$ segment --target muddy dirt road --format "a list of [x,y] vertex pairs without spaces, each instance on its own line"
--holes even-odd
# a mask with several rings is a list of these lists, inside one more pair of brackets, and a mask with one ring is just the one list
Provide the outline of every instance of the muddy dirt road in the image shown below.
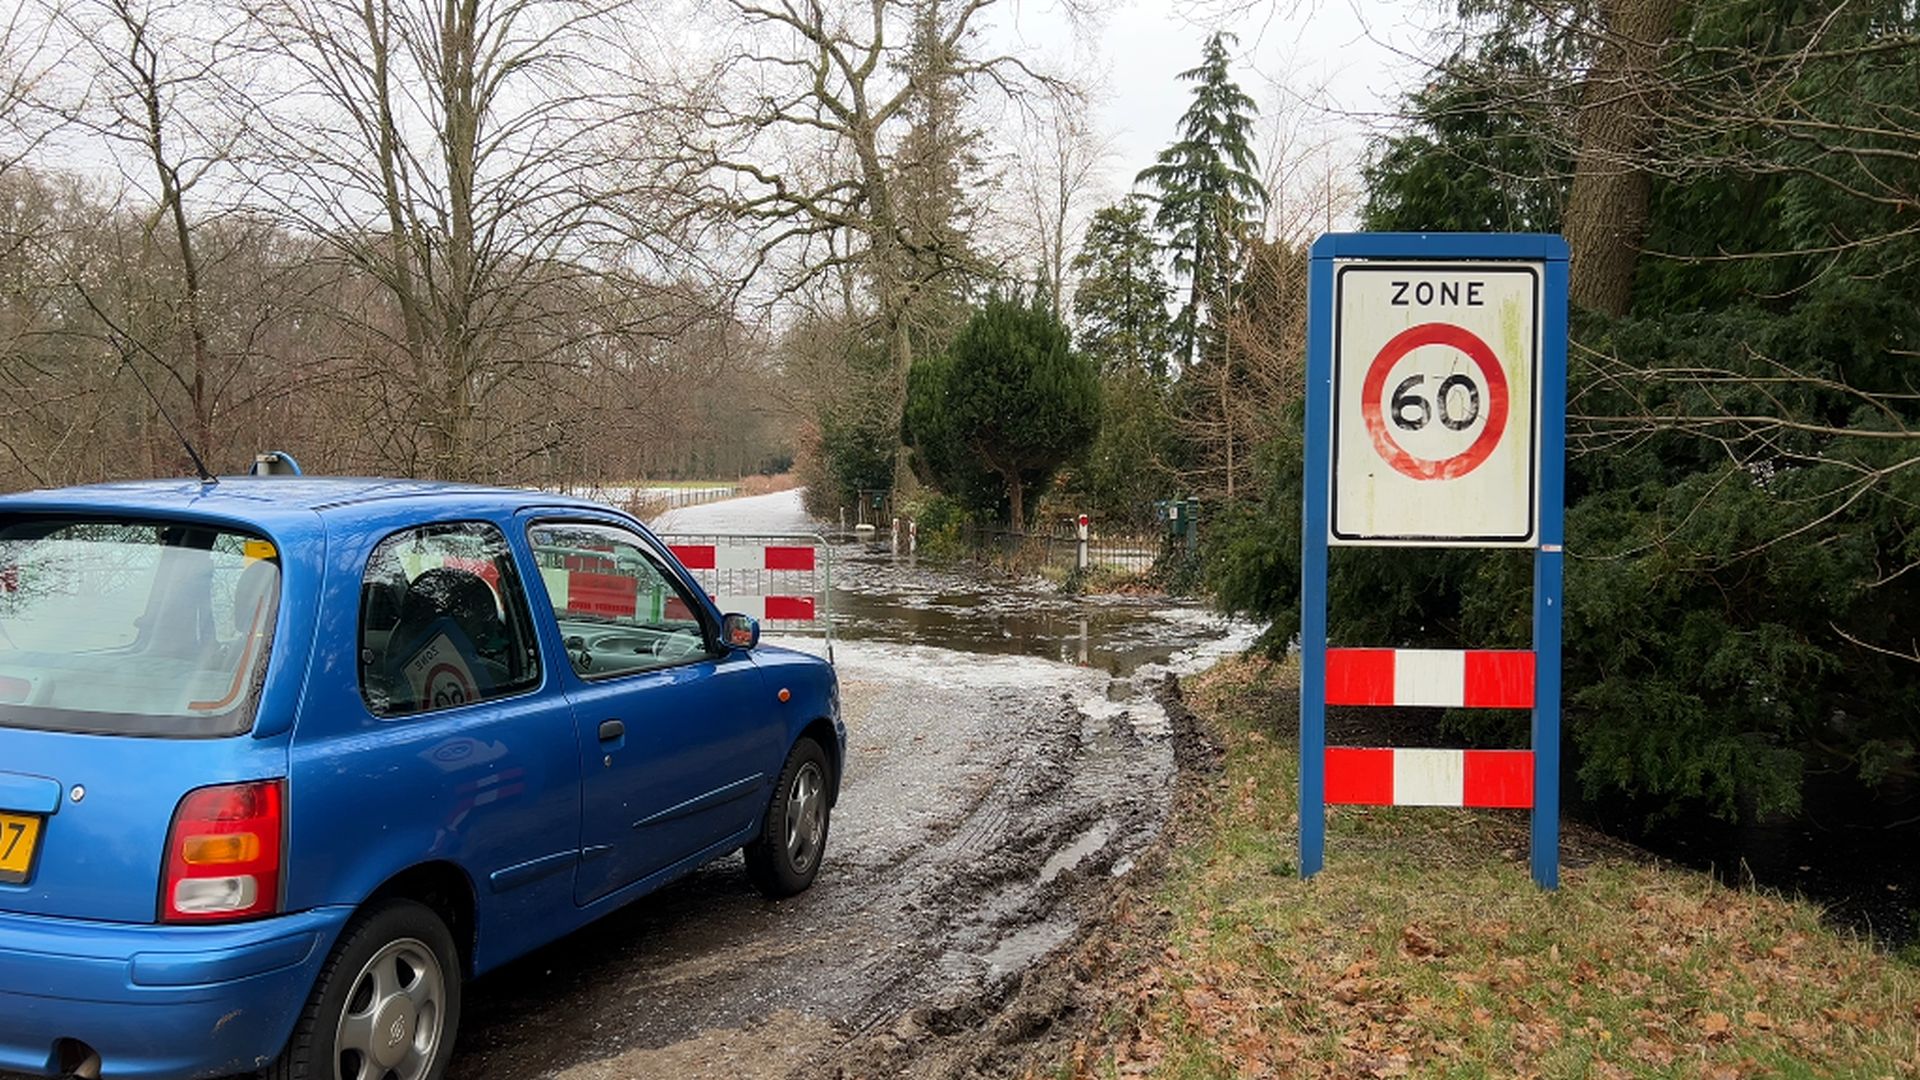
[[[959,1009],[993,997],[1049,950],[1068,940],[1103,880],[1126,872],[1166,819],[1174,761],[1167,720],[1148,692],[1171,667],[1193,669],[1246,642],[1251,629],[1146,601],[1079,602],[1056,597],[1051,590],[902,565],[890,557],[843,548],[834,571],[844,635],[835,647],[849,736],[847,771],[821,878],[808,894],[775,905],[753,894],[737,855],[470,986],[453,1076],[464,1079],[815,1076],[839,1048],[925,1005]],[[807,526],[795,494],[784,494],[678,510],[656,525],[663,532],[784,532]]]

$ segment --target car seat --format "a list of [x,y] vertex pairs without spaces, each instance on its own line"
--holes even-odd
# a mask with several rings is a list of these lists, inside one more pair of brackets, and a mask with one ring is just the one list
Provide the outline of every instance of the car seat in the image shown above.
[[243,649],[253,633],[270,630],[277,605],[277,585],[279,570],[275,564],[265,561],[255,561],[244,570],[236,584],[232,599],[231,621],[233,633],[240,639]]
[[479,576],[467,570],[438,567],[424,571],[408,585],[399,605],[399,618],[389,642],[387,666],[396,703],[408,701],[411,696],[403,672],[407,663],[439,633],[448,636],[456,650],[479,661],[471,673],[483,698],[496,678],[505,672],[500,657],[508,640],[507,628],[500,616],[491,587]]

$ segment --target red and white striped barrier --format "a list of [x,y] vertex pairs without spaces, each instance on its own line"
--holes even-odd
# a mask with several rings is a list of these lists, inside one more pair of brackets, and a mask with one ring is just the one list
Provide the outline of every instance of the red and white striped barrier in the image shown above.
[[698,545],[671,545],[670,549],[683,566],[690,571],[711,570],[794,571],[811,572],[816,568],[815,549],[810,546],[784,545],[745,545],[741,546],[702,544]]
[[718,608],[724,613],[736,613],[745,614],[761,621],[775,620],[812,621],[816,618],[816,600],[814,596],[746,595],[742,596],[717,596],[711,597]]
[[1531,808],[1533,804],[1533,776],[1534,756],[1532,750],[1469,750],[1327,747],[1325,751],[1325,803],[1349,805]]
[[[720,589],[727,591],[710,595],[721,612],[746,614],[760,621],[813,622],[817,617],[817,603],[814,595],[765,595],[737,591],[743,584],[748,588],[757,587],[758,578],[741,579],[729,576],[730,572],[788,572],[812,574],[816,569],[816,547],[809,545],[775,544],[669,544],[670,550],[686,569],[694,572],[713,571]],[[717,582],[705,582],[711,587]]]
[[1534,704],[1535,655],[1526,650],[1450,650],[1329,648],[1326,655],[1326,704],[1352,706],[1431,706],[1477,708],[1532,708]]
[[574,568],[543,568],[541,574],[551,598],[560,602],[565,612],[608,618],[633,618],[638,612],[638,578],[628,575],[596,572]]
[[[632,618],[640,611],[639,578],[614,571],[609,562],[589,554],[565,554],[561,566],[542,567],[541,574],[551,597],[570,613],[617,618]],[[670,550],[691,571],[793,571],[811,574],[815,568],[815,548],[808,546],[771,545],[759,546],[676,545]],[[722,612],[747,614],[761,621],[816,621],[816,598],[812,595],[708,594]],[[664,599],[663,614],[669,619],[692,620],[692,614],[677,597],[670,595]],[[742,583],[722,579],[721,588]]]

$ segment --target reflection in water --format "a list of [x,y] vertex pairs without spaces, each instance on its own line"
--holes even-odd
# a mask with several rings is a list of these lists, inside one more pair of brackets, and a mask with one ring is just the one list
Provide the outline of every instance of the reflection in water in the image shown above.
[[1064,597],[1049,581],[993,576],[975,567],[920,566],[912,555],[887,551],[884,545],[840,545],[834,553],[832,612],[836,637],[937,646],[973,652],[1040,656],[1126,675],[1143,664],[1163,662],[1179,651],[1223,637],[1235,625],[1195,603],[1171,601],[1163,597]]

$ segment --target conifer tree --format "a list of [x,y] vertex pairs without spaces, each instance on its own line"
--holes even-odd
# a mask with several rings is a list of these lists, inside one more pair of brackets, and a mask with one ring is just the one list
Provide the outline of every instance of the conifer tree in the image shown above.
[[976,311],[945,354],[916,362],[906,412],[906,438],[943,488],[966,487],[982,468],[999,476],[1013,526],[1024,527],[1028,516],[1027,492],[1045,487],[1065,463],[1084,450],[1097,434],[1100,422],[1100,387],[1092,366],[1071,351],[1067,329],[1048,309],[1044,291],[1029,302],[997,295]]
[[910,33],[900,68],[909,85],[903,111],[908,125],[890,161],[899,225],[901,276],[909,289],[904,311],[918,343],[938,349],[964,322],[970,282],[986,273],[985,263],[973,249],[971,237],[980,214],[976,184],[968,180],[986,173],[982,132],[966,118],[972,91],[962,71],[966,64],[961,40],[951,39],[951,0],[914,0]]
[[1146,206],[1136,195],[1097,211],[1088,226],[1082,247],[1071,266],[1081,277],[1073,299],[1079,349],[1105,373],[1140,372],[1164,381],[1172,342],[1167,306],[1170,293],[1158,264],[1156,243],[1146,223]]
[[1194,83],[1194,100],[1179,123],[1179,138],[1136,178],[1159,192],[1154,224],[1167,238],[1175,273],[1186,281],[1187,296],[1173,326],[1175,350],[1186,366],[1191,366],[1200,355],[1212,330],[1218,295],[1234,280],[1240,247],[1258,234],[1266,199],[1250,139],[1256,105],[1231,78],[1227,48],[1236,39],[1218,31],[1206,43],[1201,64],[1180,74],[1181,79]]

